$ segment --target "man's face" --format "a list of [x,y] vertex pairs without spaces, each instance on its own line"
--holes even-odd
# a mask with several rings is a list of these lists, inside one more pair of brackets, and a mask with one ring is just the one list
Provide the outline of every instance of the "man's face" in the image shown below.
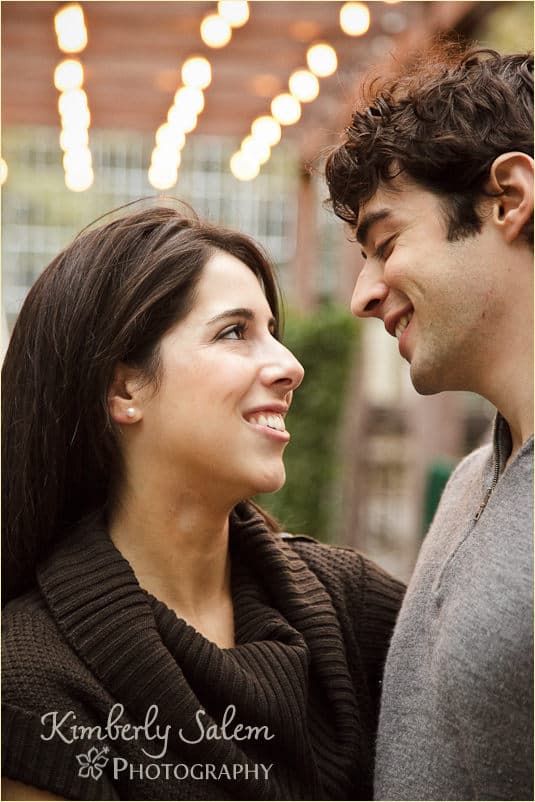
[[492,364],[494,354],[499,351],[500,322],[506,312],[505,296],[510,290],[511,277],[507,272],[505,244],[488,216],[484,219],[481,232],[455,242],[447,241],[445,214],[438,197],[413,182],[398,177],[377,192],[361,210],[357,235],[365,261],[358,276],[351,304],[352,312],[358,317],[376,317],[382,320],[388,333],[398,339],[400,353],[410,364],[411,379],[417,391],[424,394],[456,389],[480,392],[485,376]]

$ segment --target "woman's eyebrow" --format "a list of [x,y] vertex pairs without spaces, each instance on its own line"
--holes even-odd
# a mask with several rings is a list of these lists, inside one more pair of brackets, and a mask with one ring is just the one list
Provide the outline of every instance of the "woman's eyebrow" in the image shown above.
[[[249,320],[254,320],[256,316],[253,310],[249,308],[239,307],[241,308],[234,308],[226,310],[218,314],[207,321],[208,326],[226,319],[229,319],[239,317]],[[272,316],[268,321],[268,327],[273,328],[277,326],[277,320]]]
[[241,317],[250,320],[254,319],[255,315],[251,309],[247,308],[235,308],[231,309],[225,310],[207,321],[207,326],[212,324],[228,318]]

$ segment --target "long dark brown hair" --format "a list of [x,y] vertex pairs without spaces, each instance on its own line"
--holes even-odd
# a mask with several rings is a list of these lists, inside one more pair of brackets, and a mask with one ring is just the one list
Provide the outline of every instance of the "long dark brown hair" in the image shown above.
[[[187,206],[186,212],[158,205],[125,215],[84,231],[48,265],[29,291],[15,325],[2,370],[2,444],[3,478],[2,484],[3,602],[19,594],[33,583],[36,563],[81,519],[94,510],[105,510],[120,467],[120,451],[106,400],[116,364],[126,362],[140,369],[146,378],[157,386],[160,371],[159,344],[164,333],[191,310],[201,271],[216,249],[230,253],[248,266],[259,279],[275,320],[279,323],[279,292],[269,260],[258,246],[245,235],[201,222]],[[268,526],[276,529],[277,523],[264,513]]]
[[[328,156],[325,173],[334,212],[353,227],[357,227],[360,208],[372,198],[381,183],[386,186],[395,175],[402,173],[442,198],[448,226],[448,238],[452,240],[479,232],[481,225],[478,209],[493,161],[503,153],[517,150],[533,156],[533,54],[506,55],[487,49],[464,49],[457,43],[437,41],[433,46],[393,75],[369,77],[361,86],[361,95],[341,142]],[[531,245],[533,236],[533,220],[524,226],[523,235]]]

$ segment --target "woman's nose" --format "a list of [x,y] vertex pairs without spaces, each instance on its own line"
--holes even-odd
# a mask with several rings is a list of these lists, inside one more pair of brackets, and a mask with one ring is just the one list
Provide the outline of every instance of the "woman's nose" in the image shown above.
[[358,317],[377,317],[382,319],[383,315],[382,304],[388,295],[389,289],[383,279],[382,274],[368,265],[365,265],[358,276],[353,293],[351,304],[351,310],[354,315]]
[[266,384],[279,384],[286,392],[296,389],[301,383],[304,377],[304,368],[298,360],[288,348],[278,341],[273,340],[273,344],[276,349],[272,359],[264,366],[263,377]]

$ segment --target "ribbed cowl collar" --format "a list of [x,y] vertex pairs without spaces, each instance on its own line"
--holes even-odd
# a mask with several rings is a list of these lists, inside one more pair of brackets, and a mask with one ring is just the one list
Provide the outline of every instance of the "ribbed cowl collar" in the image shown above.
[[[64,637],[113,698],[122,703],[133,721],[144,721],[149,705],[158,705],[158,724],[171,726],[170,747],[184,761],[207,761],[220,764],[274,762],[270,781],[230,780],[229,798],[285,799],[348,799],[355,784],[361,731],[355,692],[348,668],[340,625],[327,590],[288,544],[267,530],[263,519],[245,503],[231,515],[230,539],[236,646],[230,649],[219,648],[141,588],[129,563],[111,542],[102,518],[87,519],[38,570],[39,586]],[[200,708],[206,711],[205,725],[218,724],[228,704],[236,705],[236,721],[255,726],[267,725],[275,737],[269,744],[223,740],[189,745],[175,739],[180,729],[192,741],[199,732],[196,716]]]

